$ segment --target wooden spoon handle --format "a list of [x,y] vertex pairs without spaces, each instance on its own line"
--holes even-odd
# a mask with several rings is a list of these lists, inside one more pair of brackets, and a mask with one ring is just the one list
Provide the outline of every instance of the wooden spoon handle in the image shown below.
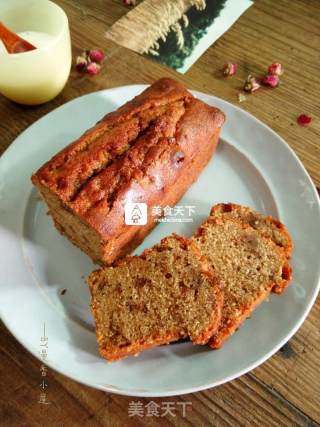
[[15,53],[24,52],[36,49],[37,48],[27,41],[18,36],[17,34],[11,31],[0,22],[0,38],[5,46],[9,54],[10,53]]

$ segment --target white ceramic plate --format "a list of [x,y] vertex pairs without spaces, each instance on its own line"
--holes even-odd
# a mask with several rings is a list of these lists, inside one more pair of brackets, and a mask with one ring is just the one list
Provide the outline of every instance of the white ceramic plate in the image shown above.
[[[76,380],[96,388],[114,393],[139,396],[167,396],[192,392],[212,387],[238,377],[262,363],[282,346],[297,330],[309,312],[318,292],[320,271],[319,254],[320,243],[319,224],[320,214],[319,201],[314,187],[305,169],[287,144],[274,132],[246,112],[220,99],[200,93],[195,94],[208,103],[220,107],[226,114],[227,120],[222,132],[222,139],[216,154],[197,182],[190,189],[178,205],[196,205],[196,215],[193,223],[160,224],[138,249],[137,254],[173,231],[190,235],[208,214],[213,203],[230,201],[247,205],[280,218],[289,228],[295,244],[293,260],[294,282],[282,297],[272,296],[268,303],[264,303],[234,336],[218,351],[184,342],[156,348],[119,362],[108,364],[99,356],[89,306],[89,293],[84,279],[95,267],[89,259],[56,231],[30,182],[30,175],[45,161],[91,126],[107,112],[113,110],[141,91],[145,86],[136,85],[112,89],[83,96],[62,106],[35,123],[18,137],[2,157],[0,163],[0,282],[1,318],[14,336],[36,357],[40,357],[40,340],[45,321],[48,340],[47,363],[50,367]],[[62,288],[68,291],[61,296]]]

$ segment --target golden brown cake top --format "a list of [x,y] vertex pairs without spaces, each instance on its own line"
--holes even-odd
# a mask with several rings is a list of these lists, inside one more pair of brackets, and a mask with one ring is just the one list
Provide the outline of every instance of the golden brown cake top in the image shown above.
[[163,78],[156,82],[139,95],[114,112],[108,114],[91,129],[56,155],[36,172],[32,178],[33,184],[45,187],[54,193],[71,209],[103,235],[107,235],[117,221],[123,205],[130,200],[148,202],[145,197],[153,195],[148,191],[148,187],[162,192],[187,161],[191,164],[194,157],[201,149],[201,145],[209,142],[224,123],[224,115],[221,111],[194,98],[180,83],[168,78]]
[[[70,201],[75,199],[77,195],[90,178],[96,175],[129,149],[154,123],[155,119],[163,118],[159,124],[163,127],[176,124],[184,113],[186,103],[193,102],[194,98],[180,83],[168,78],[164,78],[159,80],[139,95],[115,111],[108,114],[78,139],[61,151],[37,171],[33,178],[34,183],[40,183],[48,187],[65,201]],[[216,125],[222,124],[222,112],[216,119]],[[174,134],[174,128],[164,134],[164,136]],[[172,120],[168,123],[171,114],[175,116],[176,121]],[[149,133],[149,139],[153,136]]]

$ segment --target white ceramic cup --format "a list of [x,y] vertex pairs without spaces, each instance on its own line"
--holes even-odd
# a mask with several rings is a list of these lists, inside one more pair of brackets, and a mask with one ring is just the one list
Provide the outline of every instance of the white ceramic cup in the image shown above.
[[19,103],[29,105],[36,105],[49,101],[59,94],[65,85],[69,76],[72,58],[70,37],[67,14],[57,5],[49,0],[0,0],[0,21],[14,32],[19,33],[31,32],[36,35],[40,33],[47,36],[48,40],[40,45],[37,49],[27,52],[10,54],[2,48],[0,54],[0,93],[12,100]]

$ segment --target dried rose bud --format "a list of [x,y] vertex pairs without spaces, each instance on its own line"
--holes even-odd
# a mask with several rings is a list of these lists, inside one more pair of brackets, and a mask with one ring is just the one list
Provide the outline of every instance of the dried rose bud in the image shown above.
[[87,61],[85,57],[81,56],[78,56],[76,59],[76,68],[78,72],[82,72],[85,71],[87,65]]
[[244,85],[244,89],[246,92],[250,92],[250,93],[254,92],[260,88],[260,85],[256,79],[256,78],[250,75],[248,75],[247,80],[246,80]]
[[268,74],[279,76],[283,74],[284,70],[281,64],[279,63],[272,63],[268,68]]
[[135,6],[136,4],[136,0],[123,0],[124,5],[129,6]]
[[273,87],[273,88],[279,85],[279,76],[277,75],[268,74],[264,76],[262,80],[262,84],[266,86]]
[[102,50],[98,49],[92,49],[94,50],[90,50],[89,55],[88,55],[91,61],[93,62],[100,63],[104,60],[105,56]]
[[232,75],[236,74],[238,66],[236,63],[228,63],[224,65],[223,71],[224,75],[228,76],[232,76]]
[[89,63],[86,68],[87,73],[91,75],[95,75],[99,73],[101,67],[100,66],[100,65],[94,62]]
[[299,115],[297,119],[297,123],[301,126],[305,126],[309,125],[312,121],[312,117],[305,114],[300,114],[302,115]]

